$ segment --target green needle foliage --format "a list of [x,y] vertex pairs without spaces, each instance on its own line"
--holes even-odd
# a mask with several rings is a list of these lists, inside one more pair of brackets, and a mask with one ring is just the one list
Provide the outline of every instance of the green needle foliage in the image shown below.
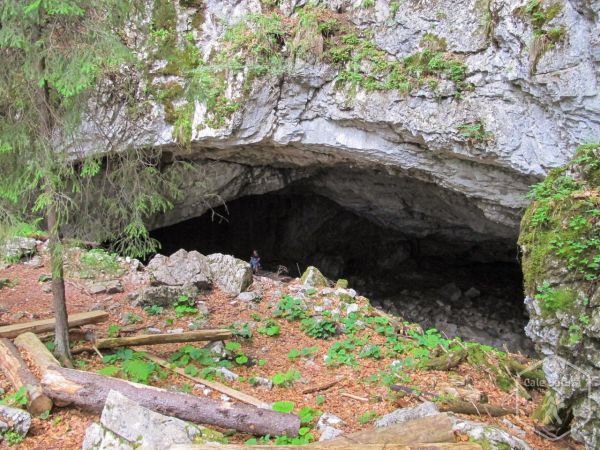
[[[128,75],[138,64],[135,54],[127,45],[126,29],[142,25],[142,1],[100,0],[3,0],[0,4],[0,55],[3,63],[0,68],[0,227],[5,233],[12,227],[44,217],[49,236],[49,247],[52,264],[52,283],[56,321],[56,354],[65,360],[70,358],[67,332],[63,270],[63,248],[61,232],[80,239],[114,242],[115,251],[140,256],[156,249],[158,244],[150,238],[145,223],[149,217],[168,210],[179,194],[179,181],[189,166],[175,161],[165,170],[161,170],[161,153],[155,150],[130,148],[120,138],[118,144],[108,137],[103,143],[85,139],[87,129],[98,135],[110,136],[90,110],[96,105],[103,105],[102,92],[113,91],[133,96],[132,89],[121,89],[130,81]],[[121,131],[122,137],[128,136],[136,121],[129,117]],[[132,97],[118,100],[132,105]]]

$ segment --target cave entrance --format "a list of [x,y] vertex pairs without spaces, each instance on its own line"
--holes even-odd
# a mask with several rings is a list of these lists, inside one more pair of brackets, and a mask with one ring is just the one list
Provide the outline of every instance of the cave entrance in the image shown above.
[[154,230],[152,234],[162,245],[161,253],[170,254],[181,248],[199,251],[204,254],[227,253],[247,261],[253,248],[259,251],[264,269],[274,271],[284,265],[291,276],[297,276],[309,265],[317,266],[330,279],[346,278],[358,292],[370,298],[372,303],[427,328],[436,327],[450,337],[457,336],[500,347],[504,346],[513,351],[531,352],[531,344],[523,332],[527,319],[524,307],[521,272],[517,259],[515,241],[499,239],[469,241],[431,234],[418,237],[379,225],[346,209],[320,195],[285,190],[275,193],[248,196],[236,199],[199,217]]

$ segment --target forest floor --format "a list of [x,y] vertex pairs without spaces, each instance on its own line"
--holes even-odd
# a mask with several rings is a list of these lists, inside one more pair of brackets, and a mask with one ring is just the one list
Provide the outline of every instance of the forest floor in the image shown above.
[[[266,402],[287,401],[294,403],[294,412],[306,407],[334,414],[343,419],[342,431],[351,432],[372,428],[374,420],[396,409],[419,404],[424,395],[438,401],[448,400],[449,393],[440,391],[441,386],[463,384],[493,405],[515,409],[516,399],[513,389],[500,388],[494,367],[496,351],[483,346],[477,348],[489,361],[485,364],[466,362],[449,371],[423,370],[419,364],[453,344],[433,331],[422,339],[410,334],[399,338],[389,331],[389,322],[384,318],[367,317],[370,306],[367,299],[359,296],[349,302],[329,291],[303,288],[298,279],[278,281],[265,277],[256,277],[250,290],[259,293],[260,301],[241,301],[215,288],[199,297],[208,309],[208,314],[164,308],[145,309],[132,306],[129,294],[140,287],[127,268],[118,272],[124,291],[116,294],[90,294],[88,288],[90,274],[75,263],[68,272],[66,287],[69,313],[101,309],[110,313],[110,320],[104,323],[83,327],[98,337],[141,334],[153,329],[163,332],[180,329],[187,331],[196,327],[227,328],[235,324],[241,335],[251,329],[251,339],[240,337],[227,346],[231,361],[227,361],[228,369],[240,377],[231,382],[218,376],[218,364],[206,363],[206,353],[194,354],[193,349],[203,349],[204,343],[153,346],[152,352],[185,368],[190,374],[215,379]],[[39,267],[20,263],[0,269],[0,278],[9,279],[10,285],[0,289],[0,325],[52,317],[52,301],[45,275],[49,275],[48,261],[44,256]],[[86,429],[99,416],[67,407],[57,408],[45,419],[35,418],[31,429],[24,441],[11,447],[25,449],[80,449]],[[170,371],[150,365],[147,373],[128,374],[123,369],[124,360],[133,356],[115,353],[113,358],[102,359],[94,352],[77,355],[74,366],[81,370],[98,371],[196,395],[222,398],[218,392],[209,391]],[[577,449],[582,447],[570,440],[552,442],[544,439],[535,432],[536,423],[529,417],[542,400],[543,392],[531,391],[531,400],[519,399],[519,413],[498,418],[467,416],[463,418],[489,423],[510,433],[520,430],[523,439],[534,449]],[[307,314],[297,305],[308,305],[310,312],[319,310],[326,320],[302,322],[285,316]],[[343,326],[336,322],[334,335],[321,338],[312,336],[330,334],[326,319],[339,314]],[[100,278],[114,278],[114,264],[98,268]],[[8,397],[15,390],[0,372],[0,387]],[[305,394],[303,390],[336,381],[335,385],[323,391]],[[235,434],[228,436],[231,443],[245,442],[251,436]],[[408,387],[413,393],[390,390],[392,384]],[[257,383],[260,379],[276,381],[272,389]],[[348,304],[356,304],[357,313],[347,313]],[[303,296],[302,303],[289,300]],[[312,430],[311,434],[318,440],[318,430]]]

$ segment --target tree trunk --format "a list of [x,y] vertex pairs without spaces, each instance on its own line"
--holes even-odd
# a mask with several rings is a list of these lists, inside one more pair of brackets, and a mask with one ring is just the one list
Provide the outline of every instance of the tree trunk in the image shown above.
[[52,282],[53,305],[55,317],[55,353],[64,365],[70,365],[72,357],[70,351],[68,318],[67,314],[65,290],[63,258],[63,248],[60,239],[60,227],[56,220],[56,213],[52,204],[48,209],[47,217],[49,232],[49,249],[52,274]]
[[17,390],[25,387],[28,399],[27,408],[30,413],[36,416],[51,410],[53,405],[51,399],[45,395],[43,393],[40,383],[29,369],[16,348],[12,342],[7,339],[0,339],[0,367],[6,376]]
[[45,369],[41,382],[45,393],[55,401],[92,411],[100,412],[104,406],[108,393],[112,390],[119,392],[144,407],[163,414],[196,423],[210,425],[256,435],[278,435],[297,436],[300,428],[300,419],[297,415],[286,414],[242,404],[233,404],[162,389],[77,370],[52,366]]

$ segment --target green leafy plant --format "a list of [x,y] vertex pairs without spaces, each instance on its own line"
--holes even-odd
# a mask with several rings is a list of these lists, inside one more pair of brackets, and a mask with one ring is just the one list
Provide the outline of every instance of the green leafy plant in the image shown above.
[[21,407],[27,405],[28,399],[27,388],[24,386],[19,389],[13,393],[3,398],[0,402],[0,404],[17,407]]
[[128,324],[133,324],[138,323],[143,321],[143,318],[137,314],[131,312],[127,312],[124,318],[124,321]]
[[326,402],[326,400],[325,396],[321,395],[317,395],[315,399],[316,404],[320,406]]
[[277,305],[274,311],[274,315],[277,317],[282,317],[290,321],[294,320],[298,320],[306,318],[306,311],[307,307],[301,299],[293,297],[289,295],[284,295]]
[[229,328],[232,332],[234,336],[239,337],[246,339],[251,339],[253,334],[249,324],[248,323],[245,323],[241,324],[235,324],[229,327]]
[[3,435],[9,445],[10,446],[17,445],[21,443],[25,440],[25,436],[24,436],[13,430],[8,430]]
[[308,357],[312,356],[318,352],[319,348],[318,346],[314,346],[310,347],[305,347],[301,349],[293,349],[289,351],[287,356],[290,360],[294,360],[300,357]]
[[174,308],[176,315],[176,317],[180,318],[186,315],[194,315],[198,313],[198,309],[195,305],[194,300],[189,298],[187,295],[180,295],[177,300],[174,304]]
[[264,334],[268,336],[273,337],[279,336],[280,332],[280,327],[277,322],[272,319],[267,319],[263,324],[263,325],[257,328],[257,332]]
[[288,387],[292,385],[294,381],[299,380],[301,376],[300,372],[294,369],[289,369],[287,372],[277,373],[272,377],[272,381],[275,386]]
[[457,129],[463,138],[467,140],[467,142],[472,143],[483,143],[491,141],[494,137],[493,133],[486,131],[485,126],[482,121],[477,121],[475,122],[467,123],[459,125]]
[[361,349],[360,354],[359,352],[359,357],[363,358],[367,358],[380,359],[383,357],[381,349],[381,347],[377,345],[367,345]]
[[162,306],[156,305],[152,305],[144,307],[144,310],[148,315],[153,316],[159,315],[163,313],[164,309]]
[[113,253],[108,253],[106,250],[98,248],[84,251],[82,251],[79,257],[80,266],[79,269],[79,276],[82,278],[95,278],[99,275],[103,275],[111,277],[116,277],[120,276],[125,272],[121,265],[117,260],[118,256]]
[[373,411],[367,411],[359,416],[357,419],[358,423],[362,425],[365,425],[378,417],[377,413]]
[[334,321],[328,319],[322,318],[318,319],[312,318],[307,318],[302,320],[301,325],[301,330],[311,337],[322,339],[327,339],[335,335],[337,331],[336,324]]
[[115,324],[112,324],[108,326],[107,333],[108,337],[114,337],[118,336],[121,329],[121,327]]
[[275,411],[283,413],[291,413],[294,409],[295,405],[294,402],[288,401],[277,401],[272,404],[272,410]]

